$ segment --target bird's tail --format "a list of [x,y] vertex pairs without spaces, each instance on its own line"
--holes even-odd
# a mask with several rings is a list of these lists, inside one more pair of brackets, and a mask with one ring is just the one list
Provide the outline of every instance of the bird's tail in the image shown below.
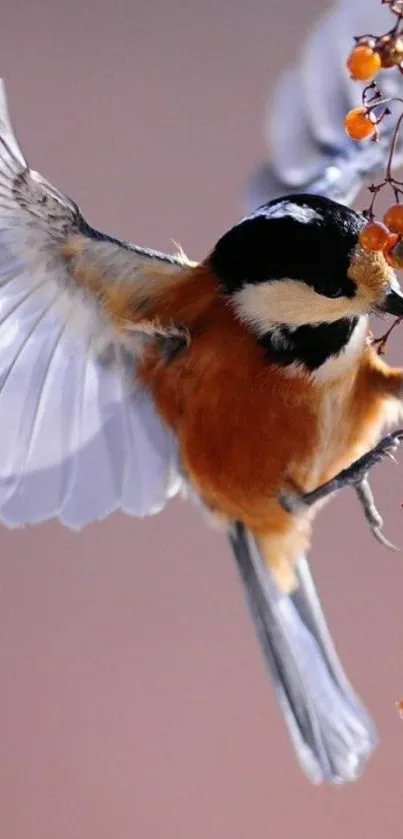
[[369,715],[354,692],[345,675],[332,643],[306,559],[301,557],[296,569],[298,584],[293,594],[285,594],[280,591],[259,552],[258,546],[251,533],[238,523],[231,531],[230,539],[252,617],[298,759],[309,778],[315,783],[325,782],[339,784],[357,779],[361,774],[367,761],[377,742],[377,735]]

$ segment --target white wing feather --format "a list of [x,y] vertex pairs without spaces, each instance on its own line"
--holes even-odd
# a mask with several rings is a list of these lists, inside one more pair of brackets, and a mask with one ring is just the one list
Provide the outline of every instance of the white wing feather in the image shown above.
[[[157,512],[179,488],[176,443],[168,429],[163,426],[147,393],[135,382],[135,358],[121,345],[93,300],[87,299],[82,289],[74,288],[58,248],[68,232],[79,228],[88,234],[88,247],[94,249],[94,259],[105,265],[105,275],[119,269],[132,277],[141,274],[141,265],[153,259],[175,266],[175,259],[110,241],[87,226],[76,206],[28,168],[10,127],[3,85],[0,91],[0,518],[9,526],[35,523],[56,517],[71,528],[79,528],[118,509],[141,516]],[[101,334],[103,355],[93,352]]]

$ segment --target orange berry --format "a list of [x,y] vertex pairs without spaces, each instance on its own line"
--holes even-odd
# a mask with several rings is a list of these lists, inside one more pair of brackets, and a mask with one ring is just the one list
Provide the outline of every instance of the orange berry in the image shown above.
[[393,249],[399,240],[399,236],[395,233],[391,233],[388,238],[388,241],[386,245],[383,250],[383,253],[386,260],[391,267],[395,268],[397,267],[393,253]]
[[359,242],[364,248],[370,251],[381,251],[388,243],[390,233],[386,225],[376,221],[371,221],[366,224],[359,233]]
[[352,139],[359,140],[367,139],[374,135],[376,131],[376,121],[371,116],[365,107],[359,107],[351,110],[347,113],[344,121],[344,125],[346,132]]
[[398,233],[403,234],[403,205],[396,203],[389,207],[386,211],[384,215],[383,220],[386,226],[394,233]]
[[347,59],[347,67],[353,79],[364,81],[369,80],[377,74],[381,68],[381,59],[379,54],[373,50],[370,46],[362,44],[354,48]]

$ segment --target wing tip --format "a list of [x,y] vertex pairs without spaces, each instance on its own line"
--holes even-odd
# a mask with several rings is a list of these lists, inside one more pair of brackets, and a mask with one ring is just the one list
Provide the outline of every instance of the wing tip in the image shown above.
[[[6,144],[10,154],[10,151],[18,163],[25,169],[27,165],[26,161],[19,146],[12,124],[8,104],[8,99],[6,91],[6,87],[4,78],[0,77],[0,136]],[[4,148],[0,150],[0,159],[5,154]]]

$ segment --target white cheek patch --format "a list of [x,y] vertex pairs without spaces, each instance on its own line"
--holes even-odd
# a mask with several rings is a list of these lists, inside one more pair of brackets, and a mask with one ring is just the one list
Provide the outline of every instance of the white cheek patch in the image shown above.
[[266,332],[277,324],[297,327],[302,325],[336,321],[344,317],[363,314],[365,307],[365,302],[357,297],[352,299],[342,298],[328,298],[319,294],[304,282],[285,278],[280,280],[273,280],[256,284],[247,284],[234,295],[235,306],[240,317],[262,334]]

